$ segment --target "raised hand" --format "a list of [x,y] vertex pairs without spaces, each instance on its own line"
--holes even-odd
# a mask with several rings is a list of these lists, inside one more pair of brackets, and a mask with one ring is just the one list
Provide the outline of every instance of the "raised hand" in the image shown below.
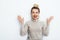
[[24,18],[23,18],[20,16],[18,16],[19,23],[20,21],[22,25],[24,22]]
[[55,16],[50,16],[50,18],[47,18],[47,22],[49,25],[51,21],[54,17]]

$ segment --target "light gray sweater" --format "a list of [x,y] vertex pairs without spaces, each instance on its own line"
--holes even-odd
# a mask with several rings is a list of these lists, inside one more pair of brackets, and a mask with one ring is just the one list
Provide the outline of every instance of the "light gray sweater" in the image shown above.
[[48,35],[48,31],[49,27],[48,26],[46,21],[46,23],[42,21],[41,22],[38,18],[37,20],[33,20],[29,21],[24,24],[23,23],[20,31],[21,36],[23,36],[27,34],[28,34],[27,40],[43,40],[43,35],[47,36]]

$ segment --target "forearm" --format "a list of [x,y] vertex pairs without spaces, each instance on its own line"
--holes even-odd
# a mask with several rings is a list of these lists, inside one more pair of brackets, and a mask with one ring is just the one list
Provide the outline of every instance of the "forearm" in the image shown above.
[[20,33],[22,36],[26,35],[27,33],[28,28],[27,24],[21,24]]
[[48,36],[49,30],[49,25],[47,21],[44,23],[43,30],[43,35]]
[[24,24],[21,24],[20,33],[21,36],[25,35],[24,34],[24,30],[25,32],[24,28]]

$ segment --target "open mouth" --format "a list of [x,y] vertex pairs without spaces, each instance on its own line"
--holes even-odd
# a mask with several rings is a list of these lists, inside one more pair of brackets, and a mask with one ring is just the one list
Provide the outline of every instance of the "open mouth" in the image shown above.
[[34,15],[34,18],[37,18],[37,15]]

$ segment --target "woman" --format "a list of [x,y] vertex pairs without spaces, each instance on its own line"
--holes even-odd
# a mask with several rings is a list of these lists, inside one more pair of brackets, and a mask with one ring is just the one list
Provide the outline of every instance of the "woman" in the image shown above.
[[28,36],[27,40],[42,40],[44,34],[46,37],[48,34],[48,28],[50,27],[48,27],[50,23],[53,18],[53,16],[51,16],[48,20],[47,18],[46,23],[42,21],[39,20],[40,9],[39,8],[37,4],[33,4],[35,5],[31,8],[31,20],[27,22],[24,24],[24,19],[20,17],[22,16],[18,16],[18,19],[22,26],[20,32],[21,35],[23,36],[27,34],[28,34]]

